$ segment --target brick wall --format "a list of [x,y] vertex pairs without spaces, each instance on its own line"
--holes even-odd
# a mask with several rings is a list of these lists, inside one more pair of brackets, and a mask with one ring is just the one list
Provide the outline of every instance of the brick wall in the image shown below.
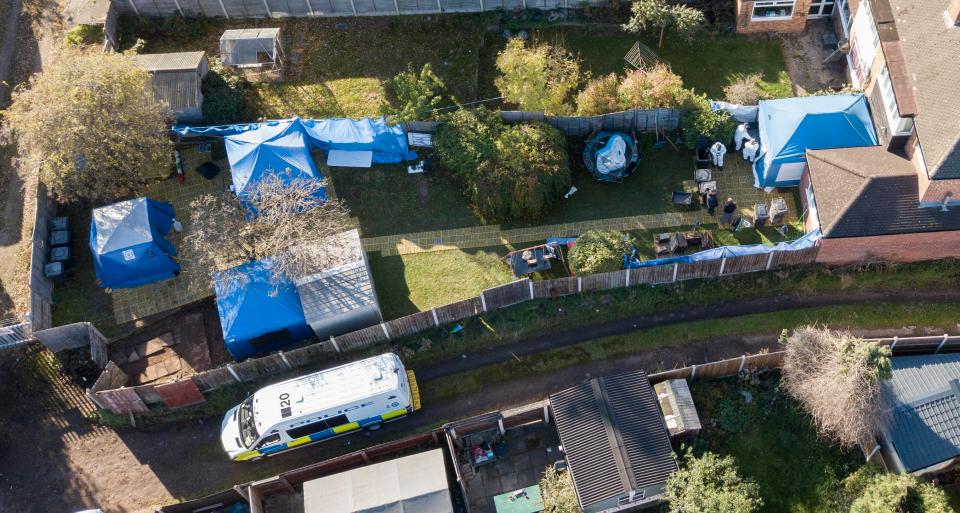
[[810,0],[796,0],[792,19],[782,20],[752,20],[752,13],[755,1],[747,0],[737,0],[737,31],[741,33],[761,33],[768,32],[791,33],[799,33],[805,29]]
[[960,231],[909,234],[848,238],[825,238],[821,240],[821,247],[815,262],[827,265],[847,264],[879,260],[901,262],[912,262],[953,257],[960,258]]

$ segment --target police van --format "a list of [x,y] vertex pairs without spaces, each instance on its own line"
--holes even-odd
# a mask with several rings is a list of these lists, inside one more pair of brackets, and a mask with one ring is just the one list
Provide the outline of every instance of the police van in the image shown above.
[[413,371],[406,371],[397,354],[389,353],[354,362],[264,387],[227,412],[222,422],[221,441],[224,449],[231,459],[238,461],[257,459],[361,429],[378,430],[383,423],[398,419],[421,408],[419,394]]

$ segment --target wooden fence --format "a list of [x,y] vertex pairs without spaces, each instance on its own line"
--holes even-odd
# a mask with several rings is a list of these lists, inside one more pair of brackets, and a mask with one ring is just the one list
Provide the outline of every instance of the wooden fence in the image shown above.
[[[484,290],[479,296],[385,322],[287,352],[280,352],[205,371],[183,379],[193,381],[199,391],[204,394],[227,385],[250,381],[303,367],[330,364],[340,361],[339,353],[355,352],[375,347],[397,339],[530,300],[549,299],[572,294],[644,285],[660,285],[694,279],[711,278],[814,262],[818,247],[793,251],[776,251],[771,253],[689,263],[679,263],[576,277],[569,277],[539,281],[523,279]],[[128,406],[135,412],[145,411],[142,405],[167,404],[154,385],[139,385],[116,394],[109,387],[92,390],[90,394],[96,404],[118,413],[127,413],[121,409]],[[141,401],[133,400],[135,394]]]
[[[677,109],[632,109],[624,111],[592,116],[555,116],[547,115],[542,112],[516,111],[501,111],[501,118],[508,124],[543,122],[549,124],[568,136],[584,137],[596,130],[647,132],[666,132],[678,129],[684,112]],[[443,123],[432,121],[409,121],[401,124],[407,132],[433,133]]]

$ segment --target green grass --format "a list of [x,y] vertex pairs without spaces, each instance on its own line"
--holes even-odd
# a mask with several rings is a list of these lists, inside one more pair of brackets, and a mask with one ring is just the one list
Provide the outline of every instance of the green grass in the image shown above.
[[484,289],[511,281],[511,274],[507,267],[500,259],[507,252],[504,247],[420,253],[385,257],[371,253],[370,263],[382,312],[385,318],[390,319],[477,296]]
[[[809,324],[821,324],[840,329],[873,329],[902,327],[901,319],[909,319],[911,324],[924,327],[948,329],[954,326],[960,313],[960,306],[948,303],[918,304],[888,304],[818,307],[686,323],[643,330],[624,335],[593,340],[548,351],[421,384],[425,400],[447,400],[479,392],[490,383],[499,383],[522,377],[552,373],[571,367],[595,361],[609,360],[645,351],[669,347],[675,347],[719,337],[778,333],[782,330]],[[407,365],[415,368],[421,362],[433,362],[438,354],[453,358],[463,346],[450,347],[451,342],[462,340],[457,338],[430,345],[430,349],[406,359]],[[659,369],[646,369],[651,372]]]
[[[761,513],[832,513],[837,511],[835,500],[843,479],[863,464],[863,459],[857,450],[846,451],[819,438],[808,417],[794,401],[784,396],[777,387],[778,375],[766,375],[756,383],[748,384],[732,379],[695,383],[691,390],[704,428],[693,443],[695,453],[706,451],[732,456],[736,461],[741,475],[753,479],[758,485],[764,504]],[[744,402],[741,390],[749,392],[754,400],[748,404]]]

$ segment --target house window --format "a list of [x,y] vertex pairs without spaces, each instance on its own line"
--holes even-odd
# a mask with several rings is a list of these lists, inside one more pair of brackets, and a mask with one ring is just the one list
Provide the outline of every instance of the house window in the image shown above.
[[849,0],[838,0],[837,3],[841,20],[841,24],[846,38],[849,38],[850,28],[851,30],[852,17]]
[[758,1],[754,3],[752,18],[753,21],[760,21],[784,19],[788,19],[792,18],[794,9],[795,0],[768,0],[766,1]]
[[913,127],[913,119],[900,117],[895,94],[889,74],[888,68],[884,65],[877,78],[876,87],[880,88],[881,95],[892,135],[909,135]]
[[821,18],[830,16],[833,12],[835,4],[834,0],[812,0],[812,1],[808,10],[808,18]]

